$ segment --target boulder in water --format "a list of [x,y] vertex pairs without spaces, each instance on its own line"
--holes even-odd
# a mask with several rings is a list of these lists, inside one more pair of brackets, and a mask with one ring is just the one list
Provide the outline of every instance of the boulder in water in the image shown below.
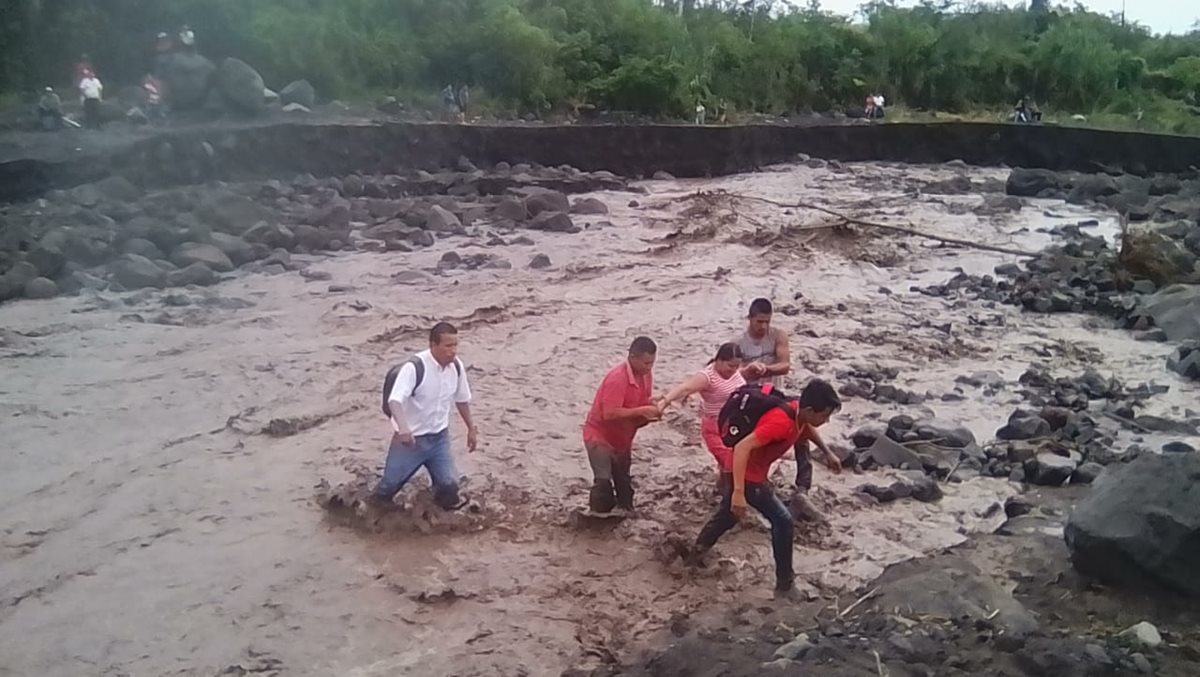
[[234,58],[226,58],[217,70],[214,79],[215,85],[225,101],[232,109],[245,114],[254,115],[262,111],[265,107],[264,91],[265,87],[262,77],[256,70],[241,60]]
[[135,254],[125,254],[110,265],[114,280],[127,290],[149,287],[163,288],[166,280],[166,272],[148,258]]
[[1012,171],[1006,182],[1006,193],[1009,195],[1025,197],[1036,197],[1047,191],[1057,191],[1062,189],[1062,183],[1058,174],[1052,171],[1043,169],[1031,169],[1017,168]]
[[1200,340],[1200,285],[1180,285],[1167,286],[1143,301],[1141,312],[1153,318],[1155,326],[1161,329],[1169,341]]
[[203,263],[214,271],[225,272],[233,270],[232,261],[215,245],[190,242],[181,245],[171,254],[171,262],[184,269],[194,263]]
[[1191,595],[1200,596],[1200,523],[1200,454],[1146,454],[1123,466],[1112,466],[1096,482],[1091,492],[1080,501],[1068,520],[1064,533],[1075,568],[1083,573],[1116,585],[1136,585],[1152,579]]

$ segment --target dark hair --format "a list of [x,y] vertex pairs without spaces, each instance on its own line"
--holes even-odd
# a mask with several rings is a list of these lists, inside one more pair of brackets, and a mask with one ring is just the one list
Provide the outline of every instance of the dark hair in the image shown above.
[[773,308],[770,300],[763,298],[755,298],[750,305],[748,315],[752,317],[756,315],[771,315],[773,312]]
[[649,355],[654,355],[657,351],[657,344],[651,339],[644,336],[638,336],[631,343],[629,349],[630,356]]
[[827,411],[838,412],[842,407],[842,402],[831,384],[821,379],[814,379],[806,385],[799,398],[799,404],[801,408],[807,408],[817,412]]
[[430,330],[430,345],[439,345],[442,337],[449,335],[457,335],[458,331],[453,325],[447,322],[439,322]]
[[734,359],[743,359],[743,352],[738,343],[734,342],[726,342],[719,347],[716,355],[706,364],[710,365],[718,361],[728,361]]

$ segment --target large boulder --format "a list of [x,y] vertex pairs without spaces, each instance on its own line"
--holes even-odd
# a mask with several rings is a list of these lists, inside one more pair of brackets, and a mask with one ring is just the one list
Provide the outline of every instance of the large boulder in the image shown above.
[[1168,369],[1190,379],[1200,380],[1200,341],[1189,341],[1179,346],[1168,358],[1167,365]]
[[1167,286],[1143,301],[1141,312],[1150,316],[1170,341],[1200,340],[1200,285],[1180,285]]
[[1044,486],[1060,486],[1068,480],[1075,473],[1078,466],[1078,459],[1072,458],[1047,451],[1038,453],[1032,458],[1025,462],[1024,468],[1026,479],[1031,483]]
[[1024,197],[1036,197],[1047,191],[1057,191],[1062,189],[1062,183],[1059,175],[1052,171],[1041,169],[1029,169],[1017,168],[1012,171],[1006,182],[1006,194]]
[[524,201],[528,213],[531,217],[535,217],[544,212],[567,212],[571,209],[568,197],[562,192],[546,189],[530,189]]
[[533,218],[528,224],[529,229],[551,232],[572,233],[578,232],[582,229],[575,225],[568,214],[557,211],[543,211]]
[[196,213],[199,218],[209,224],[216,230],[234,235],[242,235],[262,221],[274,222],[271,213],[248,198],[230,193],[223,193],[207,200],[199,206]]
[[58,285],[52,280],[44,277],[38,277],[28,282],[24,288],[24,295],[30,299],[48,299],[58,295],[59,291]]
[[234,58],[226,58],[217,70],[214,79],[215,85],[225,102],[231,109],[244,114],[254,115],[265,109],[264,82],[260,74],[253,68],[241,60]]
[[1134,585],[1153,579],[1191,595],[1200,596],[1200,484],[1200,454],[1146,454],[1123,466],[1111,466],[1079,503],[1067,522],[1064,534],[1074,565],[1080,572],[1117,585]]
[[240,237],[223,233],[213,233],[210,237],[210,242],[224,253],[236,267],[246,263],[263,258],[269,253],[269,247],[258,248]]
[[262,221],[246,231],[243,238],[250,243],[261,243],[272,249],[281,248],[289,251],[295,246],[296,238],[291,229],[281,225]]
[[198,54],[185,52],[177,52],[164,59],[162,66],[162,76],[167,101],[173,109],[182,110],[199,108],[204,104],[216,67],[210,60]]
[[191,285],[200,286],[210,286],[216,284],[219,280],[219,276],[209,267],[203,263],[197,262],[167,274],[167,287],[182,287]]
[[291,104],[298,104],[310,109],[314,106],[316,97],[315,88],[306,80],[299,80],[291,83],[284,87],[279,93],[279,101],[284,106]]
[[1162,231],[1148,228],[1135,228],[1128,231],[1124,236],[1119,254],[1119,260],[1122,266],[1135,277],[1143,278],[1151,280],[1160,287],[1176,283],[1200,283],[1200,270],[1197,266],[1197,257],[1189,251],[1182,241],[1171,237]]
[[598,199],[590,197],[577,200],[572,206],[570,210],[572,214],[589,215],[603,215],[608,214],[609,210],[606,204]]
[[166,281],[166,272],[152,261],[142,256],[135,254],[127,254],[114,261],[110,266],[113,279],[123,287],[129,290],[150,287],[162,288]]
[[462,229],[462,224],[458,217],[448,210],[435,204],[430,210],[424,225],[426,230],[434,232],[452,232]]
[[122,246],[122,253],[131,254],[136,254],[152,260],[164,258],[164,254],[157,245],[149,240],[138,237],[127,240]]
[[189,242],[180,245],[171,255],[171,262],[183,269],[195,263],[202,263],[217,272],[228,272],[234,269],[232,261],[221,249],[214,245]]
[[497,218],[504,219],[519,223],[524,221],[528,218],[529,214],[524,202],[518,198],[512,197],[504,197],[497,203],[494,214]]

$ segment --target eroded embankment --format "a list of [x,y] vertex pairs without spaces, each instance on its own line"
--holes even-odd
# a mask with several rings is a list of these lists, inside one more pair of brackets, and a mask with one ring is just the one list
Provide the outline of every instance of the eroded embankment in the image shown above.
[[1089,171],[1113,169],[1134,173],[1185,171],[1200,155],[1200,138],[1087,129],[971,123],[799,126],[749,126],[703,127],[676,125],[610,126],[462,125],[364,122],[288,123],[248,126],[217,125],[167,131],[151,137],[129,137],[128,142],[74,132],[49,142],[63,148],[45,148],[0,163],[0,202],[28,198],[54,188],[65,188],[117,174],[148,186],[312,173],[317,176],[394,172],[402,168],[432,169],[451,165],[462,155],[482,165],[501,161],[573,166],[585,170],[607,170],[634,177],[664,171],[687,177],[726,175],[789,159],[799,153],[847,161],[881,160],[925,163],[961,159],[974,165],[1008,165]]

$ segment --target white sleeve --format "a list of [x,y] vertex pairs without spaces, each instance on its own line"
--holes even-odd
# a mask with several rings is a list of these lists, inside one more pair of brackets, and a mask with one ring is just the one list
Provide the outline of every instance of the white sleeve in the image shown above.
[[395,380],[388,399],[390,403],[402,405],[410,398],[416,385],[416,370],[414,365],[410,362],[406,362],[400,369]]
[[455,403],[467,403],[471,401],[472,397],[465,366],[458,362],[458,366],[460,370],[455,396]]

